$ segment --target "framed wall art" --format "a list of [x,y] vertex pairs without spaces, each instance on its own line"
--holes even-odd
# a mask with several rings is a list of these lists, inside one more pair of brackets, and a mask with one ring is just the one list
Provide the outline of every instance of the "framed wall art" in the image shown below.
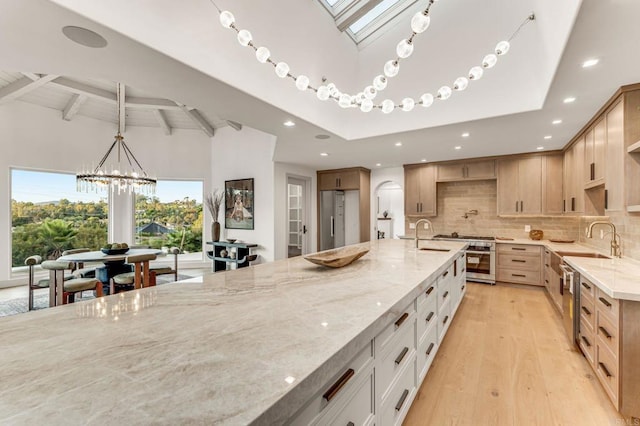
[[225,229],[243,229],[254,230],[254,178],[248,179],[230,180],[225,182]]

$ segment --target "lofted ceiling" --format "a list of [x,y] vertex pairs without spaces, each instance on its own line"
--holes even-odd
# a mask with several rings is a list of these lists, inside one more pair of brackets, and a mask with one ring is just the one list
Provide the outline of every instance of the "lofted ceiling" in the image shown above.
[[[271,67],[256,62],[252,51],[237,44],[234,33],[219,26],[217,12],[208,0],[153,0],[94,2],[75,0],[0,0],[0,49],[0,69],[65,76],[82,79],[121,81],[142,91],[192,106],[211,119],[232,120],[278,136],[274,160],[304,165],[320,169],[346,166],[385,167],[418,162],[503,154],[562,148],[619,86],[640,80],[640,59],[630,53],[638,50],[640,2],[629,0],[534,0],[513,2],[509,0],[441,0],[432,7],[432,26],[416,40],[415,54],[407,60],[384,94],[397,102],[406,95],[416,98],[425,91],[433,92],[466,72],[502,39],[508,37],[530,12],[535,12],[537,21],[526,26],[513,42],[511,51],[479,81],[444,102],[436,102],[431,108],[383,115],[379,110],[366,114],[354,109],[343,110],[332,102],[319,102],[312,93],[300,93],[290,81],[276,78]],[[400,15],[376,38],[359,47],[337,29],[334,20],[317,0],[283,0],[276,2],[238,2],[219,0],[218,5],[235,13],[237,26],[251,30],[257,43],[269,46],[275,59],[288,61],[294,74],[305,73],[316,86],[324,76],[345,91],[356,92],[382,70],[383,63],[392,57],[396,43],[407,35],[412,9]],[[94,30],[108,40],[108,47],[95,50],[73,44],[61,34],[62,26],[75,25]],[[596,56],[600,64],[584,70],[581,62]],[[283,121],[294,120],[297,126],[285,129]],[[562,102],[567,96],[577,97],[571,105]],[[315,139],[318,134],[329,135],[328,139]],[[417,9],[428,3],[418,0]],[[557,119],[563,120],[559,125],[550,124]]]

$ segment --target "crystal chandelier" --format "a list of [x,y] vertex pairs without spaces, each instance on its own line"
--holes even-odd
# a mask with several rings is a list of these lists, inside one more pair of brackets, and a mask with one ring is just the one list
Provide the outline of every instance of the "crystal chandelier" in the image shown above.
[[[157,180],[148,175],[125,142],[120,132],[120,109],[124,102],[121,98],[121,85],[117,84],[118,132],[113,143],[94,169],[86,169],[76,174],[77,192],[103,192],[109,189],[111,193],[130,193],[155,194]],[[111,164],[108,168],[105,163],[115,149],[117,153],[117,167]],[[127,162],[121,161],[122,157],[126,158]]]

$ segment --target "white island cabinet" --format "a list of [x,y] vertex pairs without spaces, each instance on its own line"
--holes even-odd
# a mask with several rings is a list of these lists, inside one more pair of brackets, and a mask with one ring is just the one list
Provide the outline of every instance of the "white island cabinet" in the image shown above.
[[419,241],[433,250],[416,250],[413,241],[385,239],[359,244],[370,251],[351,265],[336,269],[320,267],[298,257],[233,270],[0,319],[0,384],[0,424],[140,424],[280,425],[285,424],[400,425],[451,322],[463,290],[464,272],[461,267],[466,243],[456,242]]

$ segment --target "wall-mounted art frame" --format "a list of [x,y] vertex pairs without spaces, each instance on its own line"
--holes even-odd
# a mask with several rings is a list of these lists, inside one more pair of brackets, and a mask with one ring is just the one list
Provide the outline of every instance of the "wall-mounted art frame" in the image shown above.
[[254,230],[254,178],[248,179],[230,180],[225,182],[225,229],[243,229]]

